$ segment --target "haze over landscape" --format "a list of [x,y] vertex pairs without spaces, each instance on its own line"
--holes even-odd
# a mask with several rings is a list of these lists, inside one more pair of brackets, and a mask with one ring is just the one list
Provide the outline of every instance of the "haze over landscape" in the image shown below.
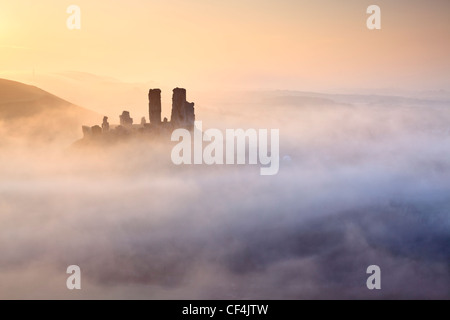
[[[199,299],[450,298],[450,148],[450,45],[449,2],[438,0],[431,6],[422,1],[377,1],[382,9],[383,29],[372,32],[365,27],[367,1],[247,1],[77,1],[82,13],[82,30],[68,30],[66,25],[68,1],[20,1],[0,3],[0,103],[0,298],[5,299],[92,299]],[[171,116],[173,87],[186,87],[188,100],[195,102],[195,118],[203,122],[203,128],[280,129],[280,170],[276,176],[260,176],[258,166],[173,165],[170,140],[131,139],[109,146],[79,148],[75,142],[83,137],[81,125],[101,125],[104,115],[116,126],[123,110],[129,110],[136,123],[148,114],[148,89],[162,88],[162,117]],[[73,264],[82,268],[82,291],[66,290],[66,267]],[[375,264],[382,268],[382,290],[368,291],[366,267]]]

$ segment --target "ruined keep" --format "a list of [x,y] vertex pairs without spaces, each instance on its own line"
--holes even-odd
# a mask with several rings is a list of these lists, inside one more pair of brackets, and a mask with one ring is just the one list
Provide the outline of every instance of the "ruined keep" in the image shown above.
[[182,123],[183,120],[184,122],[184,103],[186,100],[186,89],[176,88],[173,91],[172,103],[171,122],[174,123],[178,123],[176,124]]
[[194,123],[195,119],[194,107],[194,103],[187,102],[186,97],[186,89],[180,88],[175,88],[173,91],[172,105],[171,122],[178,125],[188,128],[193,128]]
[[160,124],[161,122],[161,90],[159,89],[150,89],[149,92],[148,96],[149,100],[149,119],[151,124]]

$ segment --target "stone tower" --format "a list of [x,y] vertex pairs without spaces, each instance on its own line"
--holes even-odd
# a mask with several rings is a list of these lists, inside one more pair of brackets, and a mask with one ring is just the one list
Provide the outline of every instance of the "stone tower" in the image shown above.
[[172,106],[172,110],[171,121],[174,125],[184,127],[190,129],[192,129],[194,125],[195,117],[194,103],[187,102],[186,97],[186,90],[182,88],[175,88],[173,91]]
[[178,125],[183,124],[184,120],[184,104],[186,101],[186,89],[180,88],[175,88],[173,91],[172,106],[171,121],[173,124]]
[[105,116],[103,119],[102,127],[102,131],[104,132],[108,132],[110,128],[109,122],[108,121],[108,117]]
[[159,89],[150,89],[149,92],[148,96],[149,100],[149,119],[151,124],[160,124],[161,122],[161,90]]

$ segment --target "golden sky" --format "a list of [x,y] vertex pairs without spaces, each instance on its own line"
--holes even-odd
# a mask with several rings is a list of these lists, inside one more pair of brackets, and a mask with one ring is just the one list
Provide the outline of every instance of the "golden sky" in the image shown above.
[[[185,87],[210,88],[220,87],[241,89],[258,88],[311,90],[349,88],[403,88],[423,90],[436,89],[450,89],[450,0],[423,1],[419,0],[348,0],[344,1],[326,0],[116,0],[13,0],[0,2],[0,77],[16,73],[78,71],[110,76],[126,81],[157,81],[163,83],[183,83]],[[371,31],[366,28],[366,8],[372,4],[380,5],[382,15],[382,30]],[[66,27],[67,7],[73,3],[81,8],[81,30],[70,30]]]

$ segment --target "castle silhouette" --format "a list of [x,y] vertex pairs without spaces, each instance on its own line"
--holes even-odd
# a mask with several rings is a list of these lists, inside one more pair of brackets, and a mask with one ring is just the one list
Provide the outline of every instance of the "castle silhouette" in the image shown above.
[[167,118],[161,119],[161,89],[150,89],[148,94],[149,104],[149,122],[148,124],[144,116],[139,124],[134,124],[134,120],[131,117],[129,111],[124,111],[119,117],[121,124],[112,129],[106,115],[103,119],[102,126],[96,125],[91,127],[87,126],[82,126],[83,135],[83,139],[93,139],[106,136],[126,136],[137,132],[142,133],[153,133],[158,134],[171,131],[177,128],[184,128],[193,131],[195,119],[195,112],[194,103],[186,101],[186,89],[176,87],[173,91],[171,117],[170,123]]

